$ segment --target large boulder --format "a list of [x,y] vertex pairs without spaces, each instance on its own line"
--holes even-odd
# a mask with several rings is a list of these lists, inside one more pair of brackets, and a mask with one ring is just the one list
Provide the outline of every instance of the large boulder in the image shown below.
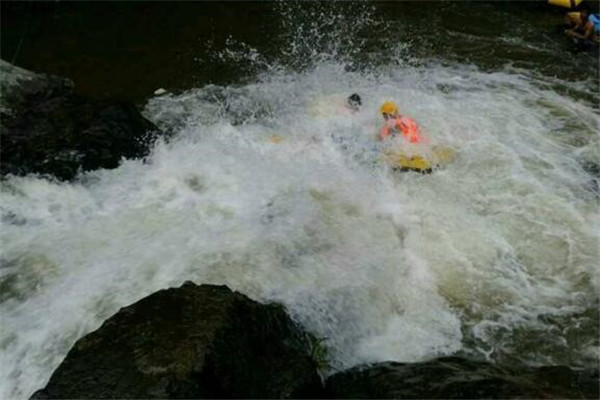
[[336,398],[346,398],[381,399],[385,398],[406,399],[506,399],[541,398],[583,398],[598,399],[598,370],[576,371],[566,367],[556,366],[537,368],[522,368],[508,370],[486,362],[470,360],[459,357],[443,357],[427,362],[406,364],[391,362],[380,363],[367,367],[359,367],[331,376],[326,382],[327,397]]
[[55,371],[45,389],[34,393],[34,398],[284,398],[318,396],[322,393],[322,385],[310,353],[311,337],[300,329],[287,315],[281,305],[273,304],[260,304],[224,286],[198,285],[188,282],[179,288],[159,291],[121,310],[107,321],[97,330],[77,341],[62,363]]
[[2,93],[0,104],[1,175],[10,174],[21,175],[35,173],[51,175],[60,179],[73,179],[78,172],[102,168],[114,168],[118,166],[122,158],[134,158],[146,156],[152,141],[159,132],[157,127],[142,116],[133,104],[110,99],[98,100],[87,98],[76,93],[72,82],[64,78],[32,73],[0,60],[0,89]]

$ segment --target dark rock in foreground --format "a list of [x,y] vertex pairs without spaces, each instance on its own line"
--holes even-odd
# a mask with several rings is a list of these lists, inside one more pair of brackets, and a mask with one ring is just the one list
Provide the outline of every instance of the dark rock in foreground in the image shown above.
[[53,374],[46,388],[35,393],[33,398],[282,398],[320,396],[322,383],[316,372],[316,366],[309,353],[310,338],[292,322],[281,306],[273,304],[260,304],[224,286],[198,285],[189,282],[177,289],[162,290],[123,309],[109,319],[97,330],[80,339],[69,352],[66,358]]
[[32,73],[0,60],[0,85],[2,92],[0,104],[0,124],[1,156],[0,172],[4,175],[9,173],[19,175],[30,173],[48,174],[61,179],[73,179],[79,170],[86,171],[101,168],[114,168],[118,166],[122,158],[137,158],[147,155],[150,144],[158,132],[158,128],[141,116],[133,104],[112,100],[94,100],[75,94],[72,81],[62,78]]
[[329,393],[328,397],[337,398],[348,398],[447,399],[533,399],[556,398],[581,399],[582,398],[597,399],[599,395],[598,388],[598,371],[575,371],[566,367],[556,366],[509,371],[485,362],[479,362],[457,357],[445,357],[422,363],[405,364],[390,362],[377,364],[365,369],[357,368],[331,376],[326,383],[326,389]]
[[456,357],[444,357],[425,362],[406,364],[390,362],[355,368],[331,376],[323,387],[317,372],[315,352],[315,338],[304,332],[290,319],[280,305],[258,303],[224,286],[198,285],[189,282],[178,288],[159,291],[119,311],[98,329],[79,340],[53,374],[47,386],[33,395],[34,399],[107,398],[353,398],[376,399],[386,398],[409,399],[564,399],[599,398],[598,370],[577,371],[563,366],[505,368],[485,362]]

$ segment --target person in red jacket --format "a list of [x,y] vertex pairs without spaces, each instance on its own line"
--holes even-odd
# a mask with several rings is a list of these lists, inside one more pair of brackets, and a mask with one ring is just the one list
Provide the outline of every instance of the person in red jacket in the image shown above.
[[380,111],[385,120],[385,124],[381,129],[377,137],[378,140],[383,140],[389,137],[393,137],[399,134],[408,142],[413,143],[421,143],[426,142],[420,132],[420,128],[414,120],[408,117],[399,114],[398,107],[395,103],[389,101],[382,104]]

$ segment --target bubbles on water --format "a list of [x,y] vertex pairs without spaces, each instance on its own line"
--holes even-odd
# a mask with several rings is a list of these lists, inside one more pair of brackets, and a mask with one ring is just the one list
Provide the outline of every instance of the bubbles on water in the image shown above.
[[373,17],[374,6],[366,2],[346,2],[342,1],[322,2],[296,2],[280,1],[275,3],[280,15],[279,21],[282,25],[285,46],[282,50],[282,60],[288,66],[300,69],[329,60],[334,60],[338,62],[351,63],[362,50],[367,37],[365,29],[376,29],[380,22]]

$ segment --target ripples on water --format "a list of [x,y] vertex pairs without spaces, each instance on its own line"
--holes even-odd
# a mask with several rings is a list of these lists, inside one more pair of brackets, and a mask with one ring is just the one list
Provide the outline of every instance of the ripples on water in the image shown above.
[[[2,238],[0,362],[3,366],[0,397],[25,397],[44,384],[76,339],[94,329],[117,310],[157,290],[185,282],[225,284],[258,300],[284,303],[291,315],[328,344],[332,371],[365,362],[389,360],[416,361],[458,351],[498,361],[579,366],[598,365],[598,176],[589,165],[599,165],[597,77],[575,80],[491,57],[489,65],[477,65],[452,57],[477,34],[483,43],[526,52],[529,31],[514,39],[479,26],[463,29],[437,12],[430,16],[458,41],[443,59],[422,54],[438,45],[432,37],[387,43],[382,49],[380,31],[405,33],[422,29],[393,22],[398,9],[361,3],[291,5],[282,3],[273,7],[283,30],[278,56],[231,36],[226,47],[203,55],[205,61],[227,65],[243,64],[249,75],[234,85],[208,85],[147,100],[143,114],[175,136],[158,143],[146,161],[124,161],[120,169],[89,172],[72,184],[51,182],[34,177],[11,178],[1,183]],[[380,147],[372,141],[380,122],[376,108],[386,99],[396,99],[402,110],[416,119],[433,142],[451,146],[459,151],[455,162],[430,175],[392,173],[380,162]],[[364,106],[358,115],[346,115],[342,102],[353,91],[361,94]],[[491,9],[484,17],[501,22],[505,11]],[[419,18],[414,8],[407,8],[404,22]],[[532,51],[533,57],[551,57],[551,50]],[[458,12],[455,5],[445,5],[447,15]]]

